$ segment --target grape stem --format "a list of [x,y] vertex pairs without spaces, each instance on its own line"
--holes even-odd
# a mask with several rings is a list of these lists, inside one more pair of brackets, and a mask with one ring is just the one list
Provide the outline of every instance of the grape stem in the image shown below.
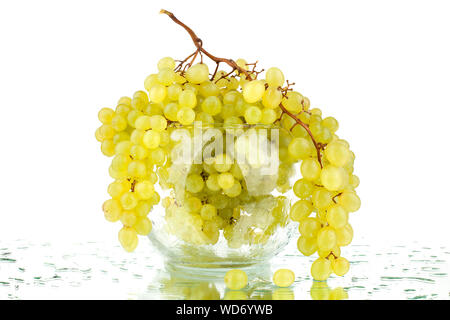
[[191,37],[197,49],[197,51],[202,53],[218,64],[223,62],[231,66],[234,70],[238,70],[240,73],[244,73],[246,75],[247,79],[251,79],[250,74],[244,69],[239,66],[234,60],[230,59],[223,58],[217,57],[213,55],[207,51],[202,47],[203,42],[195,33],[194,31],[182,22],[177,18],[176,18],[174,14],[166,10],[162,9],[160,12],[161,14],[165,14],[171,18],[174,22],[184,28],[188,33]]
[[[240,73],[245,74],[247,80],[252,80],[251,73],[246,70],[238,65],[233,59],[229,59],[217,57],[213,55],[204,49],[202,40],[200,39],[192,29],[175,17],[173,13],[161,8],[160,13],[165,14],[174,22],[182,27],[187,31],[195,45],[197,49],[195,52],[183,61],[187,61],[192,56],[196,57],[198,53],[203,54],[207,56],[217,64],[212,78],[213,79],[217,72],[220,63],[225,63],[230,66],[233,70],[228,74],[230,74],[236,70]],[[300,125],[306,130],[310,137],[316,149],[318,161],[322,169],[323,166],[321,159],[321,149],[308,126],[292,113],[289,111],[280,103],[280,107],[282,111],[281,119],[282,115],[286,114],[290,117],[296,121],[296,124]],[[252,73],[255,72],[256,62],[255,63],[246,65],[254,65]],[[288,85],[289,88],[289,82]]]

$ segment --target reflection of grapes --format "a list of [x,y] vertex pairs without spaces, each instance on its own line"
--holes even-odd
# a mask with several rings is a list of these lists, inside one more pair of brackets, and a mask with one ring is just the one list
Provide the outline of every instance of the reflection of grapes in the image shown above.
[[[120,220],[123,226],[119,233],[119,241],[126,251],[133,251],[138,243],[138,235],[147,235],[153,227],[147,215],[161,199],[154,186],[157,181],[162,189],[172,189],[171,196],[163,199],[169,231],[184,241],[196,245],[216,244],[222,234],[230,248],[238,248],[245,244],[264,244],[277,227],[286,225],[285,211],[288,204],[284,195],[274,196],[270,193],[275,190],[282,194],[292,189],[299,200],[291,207],[290,218],[298,223],[301,236],[298,240],[298,251],[308,256],[318,252],[319,258],[312,264],[311,273],[316,280],[325,280],[332,272],[343,276],[348,270],[349,262],[340,256],[340,247],[348,245],[353,237],[353,230],[349,222],[349,213],[357,211],[360,206],[360,200],[354,189],[359,185],[359,178],[353,174],[354,153],[350,150],[348,142],[337,136],[338,122],[332,117],[322,117],[321,109],[311,108],[309,99],[291,88],[293,83],[285,82],[284,74],[277,68],[269,68],[264,79],[258,79],[260,72],[256,70],[256,64],[248,64],[242,59],[235,60],[218,58],[203,49],[201,40],[187,28],[197,48],[195,52],[177,65],[174,59],[165,56],[158,63],[158,73],[149,75],[144,82],[145,91],[136,91],[133,96],[120,98],[114,109],[102,108],[97,116],[102,124],[94,133],[103,154],[112,158],[109,173],[114,180],[108,187],[110,198],[102,205],[106,220],[113,222]],[[224,125],[223,137],[232,137],[237,150],[250,165],[240,165],[226,153],[213,155],[202,163],[186,167],[174,165],[176,154],[185,146],[171,139],[170,134],[178,125],[192,125],[196,121],[206,127],[216,124]],[[267,157],[258,144],[250,143],[252,135],[260,136],[260,124],[281,128],[292,134],[280,133],[279,162],[276,176],[258,180],[258,171]],[[202,61],[204,56],[231,67],[231,73],[216,69],[210,77],[210,68]],[[299,160],[302,177],[292,186],[289,179],[293,174],[294,166]],[[175,22],[185,27],[170,12],[162,11]],[[242,217],[241,212],[254,212],[252,219]],[[244,129],[232,130],[235,125],[247,125]],[[192,135],[194,126],[187,131]],[[202,152],[208,145],[202,144]]]

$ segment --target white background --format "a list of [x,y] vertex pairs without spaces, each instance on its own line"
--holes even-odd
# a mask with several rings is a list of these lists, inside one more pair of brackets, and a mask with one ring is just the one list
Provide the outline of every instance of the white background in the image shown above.
[[296,82],[298,91],[310,98],[312,104],[340,121],[339,135],[348,140],[357,156],[356,172],[361,178],[360,194],[363,204],[361,210],[352,216],[356,241],[376,244],[415,241],[448,245],[450,172],[449,168],[450,64],[450,6],[448,1],[146,1],[2,1],[0,5],[0,142],[0,241],[21,238],[54,242],[100,240],[115,242],[118,226],[106,223],[100,207],[107,196],[106,188],[110,180],[107,171],[110,160],[102,156],[93,132],[99,125],[96,114],[101,107],[114,107],[118,98],[143,88],[143,81],[148,74],[155,72],[158,59],[168,55],[180,60],[195,49],[186,32],[158,12],[162,8],[172,11],[195,30],[203,40],[206,49],[219,56],[260,61],[260,67],[276,66],[282,69],[288,79]]

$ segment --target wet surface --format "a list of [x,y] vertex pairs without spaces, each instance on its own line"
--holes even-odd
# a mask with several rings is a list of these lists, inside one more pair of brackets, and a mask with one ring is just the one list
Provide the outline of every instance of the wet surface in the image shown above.
[[[343,255],[347,257],[351,263],[351,270],[343,277],[331,277],[326,283],[313,281],[308,273],[313,258],[303,257],[298,254],[294,242],[281,254],[269,263],[248,269],[249,285],[241,291],[227,291],[223,282],[224,269],[212,273],[206,270],[186,270],[164,264],[158,252],[153,249],[149,243],[141,244],[135,253],[127,254],[119,247],[108,243],[90,242],[69,245],[42,243],[32,243],[22,240],[7,242],[0,242],[0,299],[340,299],[344,298],[355,299],[450,299],[449,263],[450,259],[450,249],[440,246],[428,247],[415,243],[405,246],[400,245],[377,249],[367,245],[352,245],[343,249]],[[279,268],[291,268],[296,274],[296,282],[290,288],[278,288],[270,282],[271,275]]]

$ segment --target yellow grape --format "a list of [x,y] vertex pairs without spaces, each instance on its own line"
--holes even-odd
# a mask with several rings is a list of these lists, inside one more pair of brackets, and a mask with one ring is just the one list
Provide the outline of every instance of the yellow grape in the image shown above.
[[124,226],[119,232],[119,241],[123,248],[128,252],[132,252],[137,247],[138,243],[138,238],[136,230],[132,228]]
[[105,218],[106,220],[111,222],[115,222],[119,220],[122,212],[122,209],[119,201],[114,199],[110,199],[110,200],[105,201],[102,208],[104,213]]
[[303,236],[302,236],[298,238],[297,245],[298,250],[305,256],[309,256],[313,254],[317,251],[317,242],[315,238],[307,238]]
[[280,269],[275,272],[273,276],[273,283],[279,287],[288,287],[294,283],[295,279],[295,275],[293,271],[289,269]]
[[258,80],[248,82],[244,87],[243,90],[243,96],[246,102],[249,103],[253,103],[257,102],[262,99],[265,89],[264,83],[262,81]]
[[336,229],[342,228],[347,224],[348,220],[348,213],[341,205],[337,204],[333,205],[329,208],[328,208],[326,217],[328,222],[330,226]]
[[284,83],[284,76],[281,70],[277,68],[273,67],[271,68],[269,68],[266,72],[266,81],[269,86],[278,87],[283,85]]
[[328,260],[324,258],[317,258],[313,263],[311,267],[311,274],[314,279],[315,280],[320,281],[324,281],[328,279],[332,271],[331,262]]
[[348,272],[350,265],[348,260],[342,257],[338,257],[337,259],[332,260],[332,269],[335,274],[339,276],[343,276],[344,275]]
[[303,178],[307,180],[313,181],[319,178],[321,170],[320,165],[318,161],[314,159],[307,159],[302,161],[301,168],[300,167]]
[[360,209],[361,203],[360,199],[356,193],[357,192],[351,191],[343,191],[341,195],[337,197],[337,202],[341,205],[349,212],[354,212]]

